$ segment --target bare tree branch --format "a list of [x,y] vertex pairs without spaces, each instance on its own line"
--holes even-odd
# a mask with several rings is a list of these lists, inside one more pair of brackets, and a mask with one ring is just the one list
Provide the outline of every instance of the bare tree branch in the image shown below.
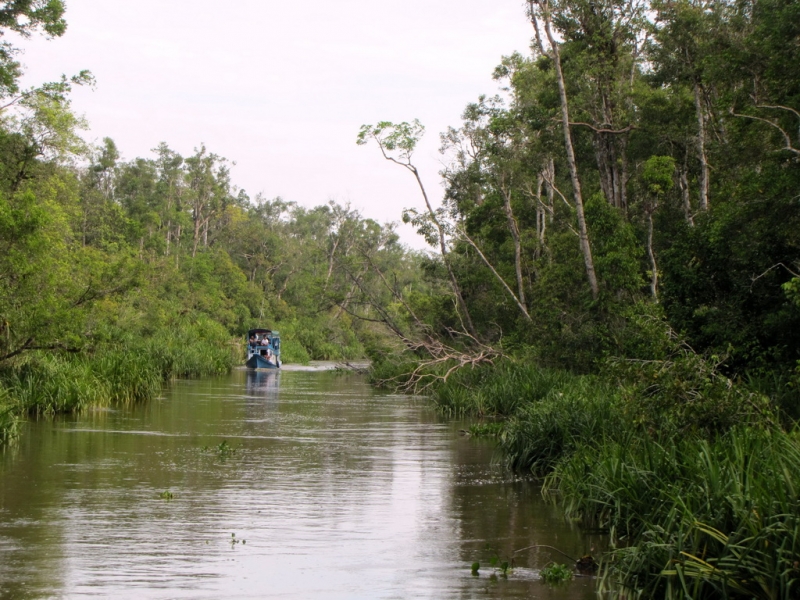
[[758,108],[777,109],[783,110],[791,112],[800,119],[800,112],[790,107],[779,105],[757,105]]
[[757,280],[763,277],[773,270],[780,267],[784,268],[786,271],[794,277],[800,278],[800,273],[795,272],[784,264],[782,263],[777,263],[769,268],[759,275],[751,278],[751,284],[750,289],[752,290],[753,286]]
[[776,123],[768,119],[751,115],[748,115],[736,113],[731,109],[730,113],[732,116],[750,119],[766,123],[779,131],[784,139],[785,145],[783,149],[794,153],[800,156],[800,149],[793,147],[791,138],[785,130]]
[[528,321],[532,321],[532,319],[526,308],[505,281],[488,260],[478,246],[469,236],[462,227],[460,233],[464,238],[474,249],[482,260],[513,299]]
[[[588,123],[582,122],[572,122],[572,121],[568,124],[571,126],[583,126],[588,128],[592,130],[597,133],[622,134],[627,133],[638,128],[634,125],[629,125],[624,128],[615,130],[616,129],[599,128]],[[560,122],[560,119],[553,119],[555,120]]]

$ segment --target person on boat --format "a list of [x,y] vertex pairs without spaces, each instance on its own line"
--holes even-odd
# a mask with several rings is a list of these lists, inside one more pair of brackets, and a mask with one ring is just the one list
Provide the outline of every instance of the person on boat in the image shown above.
[[255,346],[256,344],[256,337],[251,335],[249,339],[249,345],[251,346]]

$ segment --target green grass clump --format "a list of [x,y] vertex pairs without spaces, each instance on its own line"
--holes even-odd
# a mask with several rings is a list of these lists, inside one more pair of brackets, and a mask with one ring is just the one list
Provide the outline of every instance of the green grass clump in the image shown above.
[[610,531],[613,540],[625,542],[603,560],[604,585],[636,590],[644,597],[673,598],[797,598],[800,594],[800,469],[800,446],[797,435],[769,428],[739,427],[709,441],[693,437],[657,441],[646,437],[633,437],[622,441],[608,440],[582,450],[565,459],[546,480],[546,489],[562,493],[568,516]]
[[87,407],[144,401],[153,398],[160,390],[165,381],[179,377],[196,377],[225,373],[239,361],[238,353],[224,328],[217,323],[201,318],[195,321],[178,322],[173,327],[160,330],[150,337],[140,337],[122,332],[113,338],[113,343],[107,342],[92,350],[76,354],[36,352],[28,353],[0,368],[0,444],[14,436],[19,417],[26,414],[51,414],[77,412]]
[[93,361],[90,357],[37,353],[28,356],[24,362],[13,367],[6,367],[0,374],[3,387],[19,413],[40,414],[49,414],[76,411],[88,406],[107,404],[112,394],[112,390],[107,380],[100,377],[94,369]]
[[511,466],[517,470],[543,475],[549,473],[559,461],[591,443],[630,430],[631,422],[621,396],[608,385],[589,377],[576,377],[566,381],[563,387],[550,390],[545,396],[531,402],[526,402],[507,423],[506,429],[499,437],[501,448]]
[[8,391],[4,387],[0,386],[0,445],[4,444],[17,436],[18,424],[19,419],[17,413],[16,408],[11,402],[8,395]]
[[471,369],[462,369],[456,372],[445,381],[435,385],[432,395],[436,407],[445,414],[452,416],[496,416],[507,417],[515,415],[518,410],[542,399],[555,390],[560,389],[577,377],[564,371],[542,369],[532,365],[504,361],[495,366],[487,366]]
[[[474,416],[489,419],[469,429],[474,435],[494,437],[511,467],[545,477],[544,493],[563,505],[569,518],[609,533],[613,550],[602,559],[600,589],[642,598],[747,599],[800,599],[800,431],[781,429],[780,406],[751,383],[747,386],[731,381],[718,371],[715,363],[681,346],[661,360],[611,362],[600,376],[578,375],[508,360],[495,365],[458,371],[446,381],[436,381],[428,391],[441,413],[457,417]],[[378,367],[402,381],[401,364]]]
[[517,470],[545,474],[562,458],[583,445],[586,441],[603,437],[630,425],[622,397],[614,387],[596,377],[575,375],[564,371],[539,368],[531,364],[513,363],[509,361],[496,366],[462,370],[435,386],[432,393],[433,402],[440,411],[451,416],[473,416],[498,418],[502,420],[487,427],[478,425],[474,433],[496,437],[510,465]]

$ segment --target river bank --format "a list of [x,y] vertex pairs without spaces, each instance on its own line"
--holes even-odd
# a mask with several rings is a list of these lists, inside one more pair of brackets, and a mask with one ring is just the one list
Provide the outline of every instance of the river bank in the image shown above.
[[185,320],[145,338],[120,332],[89,350],[78,353],[33,351],[5,363],[0,370],[0,445],[16,437],[20,419],[29,415],[50,415],[76,413],[88,407],[104,407],[150,400],[158,394],[166,381],[181,377],[186,378],[224,374],[240,361],[241,349],[218,323],[205,319]]
[[[599,584],[601,590],[629,589],[647,598],[798,598],[800,539],[800,440],[794,427],[781,424],[782,415],[768,398],[727,379],[702,358],[686,351],[667,360],[645,364],[617,363],[598,375],[577,375],[564,371],[543,369],[525,362],[504,361],[494,366],[461,370],[445,381],[435,381],[427,391],[440,412],[455,417],[470,415],[484,420],[470,429],[473,436],[494,438],[510,468],[543,478],[545,495],[565,509],[567,516],[591,530],[609,533],[613,549],[602,557]],[[402,378],[403,368],[379,365],[373,378]]]

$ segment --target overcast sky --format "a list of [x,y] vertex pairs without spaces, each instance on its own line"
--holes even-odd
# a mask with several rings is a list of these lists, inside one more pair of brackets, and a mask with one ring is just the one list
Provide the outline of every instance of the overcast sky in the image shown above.
[[[415,182],[407,172],[382,160],[376,147],[357,147],[354,141],[361,123],[421,119],[428,133],[415,158],[433,198],[441,198],[439,135],[449,125],[457,125],[464,106],[482,93],[493,94],[498,89],[490,74],[503,55],[528,51],[530,29],[522,0],[308,0],[304,1],[240,0],[224,3],[217,0],[67,0],[67,35],[56,40],[31,39],[23,43],[28,85],[89,69],[97,78],[96,89],[75,91],[73,105],[90,122],[89,140],[114,139],[125,160],[147,155],[161,141],[186,156],[203,142],[209,150],[236,162],[232,181],[253,197],[258,193],[314,206],[332,199],[350,203],[365,215],[380,221],[399,221],[402,208],[422,204]],[[425,246],[408,229],[401,231],[403,241],[417,248]]]

